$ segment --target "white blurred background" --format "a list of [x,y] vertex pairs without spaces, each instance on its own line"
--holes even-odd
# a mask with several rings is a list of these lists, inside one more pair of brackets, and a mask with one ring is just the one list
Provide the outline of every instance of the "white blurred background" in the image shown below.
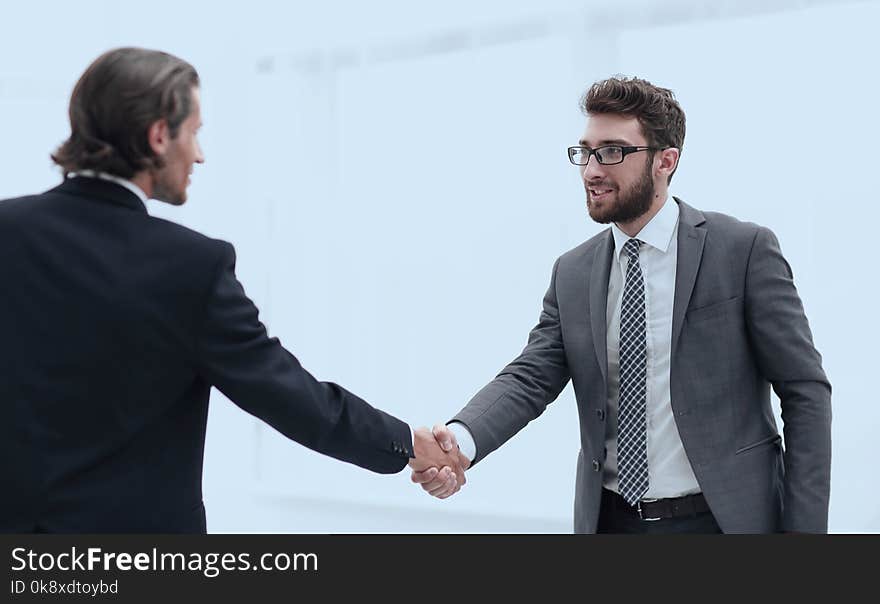
[[[538,313],[555,257],[601,230],[586,214],[582,186],[564,151],[584,129],[577,101],[590,83],[613,74],[637,75],[674,90],[689,119],[685,150],[670,191],[700,209],[726,212],[773,228],[789,261],[834,390],[834,450],[830,528],[834,532],[880,532],[880,497],[873,445],[880,422],[880,402],[874,382],[878,341],[873,222],[879,219],[876,160],[880,135],[877,117],[880,1],[793,0],[576,2],[563,0],[420,3],[387,0],[304,2],[271,1],[118,3],[111,0],[0,2],[0,199],[47,189],[61,180],[48,155],[69,134],[66,106],[74,83],[88,64],[107,48],[132,45],[166,50],[192,62],[201,74],[206,165],[196,168],[188,204],[181,209],[150,201],[149,211],[234,243],[238,252],[238,274],[270,330],[320,379],[335,381],[416,426],[444,422],[521,350]],[[283,438],[214,392],[209,420],[204,485],[210,532],[570,532],[578,435],[574,398],[569,386],[544,415],[472,471],[466,488],[448,501],[433,500],[409,483],[408,472],[382,477],[316,454]]]

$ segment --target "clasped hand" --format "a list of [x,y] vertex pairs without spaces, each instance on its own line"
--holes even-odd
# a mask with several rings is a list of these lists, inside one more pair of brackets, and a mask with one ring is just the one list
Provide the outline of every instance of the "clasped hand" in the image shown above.
[[454,435],[445,425],[436,425],[433,430],[423,427],[414,431],[414,447],[415,457],[410,459],[409,465],[412,470],[411,481],[421,485],[424,490],[434,497],[444,499],[458,492],[466,482],[465,472],[470,465],[470,461],[460,451]]

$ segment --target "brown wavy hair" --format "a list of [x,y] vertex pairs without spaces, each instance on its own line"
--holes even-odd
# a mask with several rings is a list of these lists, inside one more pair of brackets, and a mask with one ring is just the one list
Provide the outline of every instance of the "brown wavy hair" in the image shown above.
[[150,125],[163,118],[167,121],[171,137],[175,138],[191,109],[192,88],[199,86],[199,75],[189,63],[167,53],[139,48],[126,47],[112,50],[101,55],[87,68],[75,86],[70,100],[69,113],[71,135],[50,157],[65,173],[87,169],[104,172],[128,179],[143,170],[160,168],[162,163],[149,146],[147,135]]
[[[617,114],[637,118],[649,146],[663,148],[674,147],[682,151],[684,142],[686,129],[685,114],[671,90],[656,86],[647,80],[631,77],[616,76],[594,83],[581,99],[580,108],[586,115],[597,114]],[[668,178],[670,182],[675,169]]]

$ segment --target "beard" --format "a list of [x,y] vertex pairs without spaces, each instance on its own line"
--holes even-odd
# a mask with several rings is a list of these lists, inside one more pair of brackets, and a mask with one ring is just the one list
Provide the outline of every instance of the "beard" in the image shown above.
[[153,189],[153,199],[177,206],[183,205],[186,201],[186,193],[184,192],[176,191],[170,188],[166,188],[158,186]]
[[650,208],[655,194],[655,190],[651,170],[653,159],[653,154],[646,163],[645,168],[637,181],[628,190],[617,190],[617,200],[611,204],[606,203],[599,207],[591,201],[589,192],[587,189],[587,204],[589,215],[594,221],[602,224],[631,222],[646,213]]
[[174,182],[173,174],[166,167],[160,169],[154,173],[154,182],[152,198],[168,203],[172,205],[183,205],[187,198],[186,189],[181,187]]

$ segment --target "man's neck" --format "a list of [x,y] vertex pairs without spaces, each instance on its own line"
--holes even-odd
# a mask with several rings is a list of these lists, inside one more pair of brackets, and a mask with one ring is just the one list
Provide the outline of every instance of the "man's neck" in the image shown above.
[[636,236],[644,227],[659,211],[668,197],[668,187],[659,187],[655,190],[655,194],[650,207],[648,211],[631,221],[623,223],[615,223],[619,229],[631,238]]
[[146,194],[147,198],[152,198],[153,188],[153,181],[148,171],[144,170],[134,175],[130,180],[134,184],[137,186]]

